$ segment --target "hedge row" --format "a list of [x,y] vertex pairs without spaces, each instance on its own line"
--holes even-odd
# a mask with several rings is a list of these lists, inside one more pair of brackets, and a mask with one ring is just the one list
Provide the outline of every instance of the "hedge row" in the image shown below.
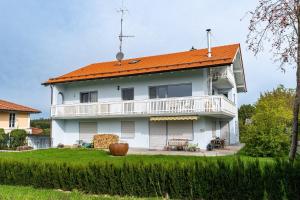
[[299,163],[291,164],[285,161],[278,161],[270,163],[265,163],[264,167],[261,167],[258,162],[244,162],[238,159],[230,163],[227,161],[198,161],[194,163],[182,165],[178,163],[174,165],[152,164],[130,164],[126,163],[121,166],[105,163],[95,163],[83,166],[79,165],[56,163],[47,163],[21,162],[9,160],[0,160],[0,184],[17,185],[31,185],[36,187],[51,188],[70,190],[76,189],[88,193],[118,195],[127,195],[141,197],[165,196],[166,192],[171,198],[182,199],[242,199],[251,199],[255,200],[264,199],[300,199],[300,167]]

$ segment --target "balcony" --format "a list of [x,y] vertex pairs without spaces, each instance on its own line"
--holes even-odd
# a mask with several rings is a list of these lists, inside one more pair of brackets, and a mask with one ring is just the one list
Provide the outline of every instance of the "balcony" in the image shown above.
[[213,86],[219,89],[225,89],[232,88],[234,85],[235,81],[233,73],[230,69],[229,67],[224,68],[224,67],[220,68],[217,68],[213,70],[211,74],[212,82]]
[[111,102],[103,102],[83,104],[69,104],[55,105],[51,107],[51,117],[59,119],[91,118],[107,118],[130,117],[164,116],[187,115],[205,115],[219,117],[233,117],[236,113],[236,108],[233,102],[232,102],[225,97],[216,95],[214,96],[188,97],[182,98],[151,99],[143,100]]

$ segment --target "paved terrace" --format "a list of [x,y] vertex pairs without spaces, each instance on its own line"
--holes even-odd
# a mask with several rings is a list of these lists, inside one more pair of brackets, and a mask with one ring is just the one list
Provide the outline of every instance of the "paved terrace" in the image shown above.
[[202,150],[194,152],[184,151],[175,151],[157,150],[152,150],[136,148],[129,148],[128,154],[137,155],[174,155],[193,156],[222,156],[233,155],[237,153],[244,145],[245,144],[239,144],[237,145],[233,145],[227,146],[223,149],[214,149],[213,151],[209,151],[201,149]]

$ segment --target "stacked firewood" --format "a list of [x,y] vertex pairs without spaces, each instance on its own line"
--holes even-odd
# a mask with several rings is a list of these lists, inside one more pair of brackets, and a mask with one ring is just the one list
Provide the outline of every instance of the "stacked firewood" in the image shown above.
[[110,144],[117,143],[118,143],[119,139],[119,136],[112,134],[96,134],[98,135],[94,135],[93,140],[94,149],[95,148],[104,149],[108,149]]

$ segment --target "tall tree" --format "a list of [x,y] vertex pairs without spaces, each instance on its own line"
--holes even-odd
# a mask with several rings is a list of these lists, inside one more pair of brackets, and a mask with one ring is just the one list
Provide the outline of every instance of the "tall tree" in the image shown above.
[[263,51],[267,44],[270,44],[270,50],[273,54],[273,57],[275,61],[280,63],[280,68],[285,72],[286,67],[290,65],[296,68],[296,93],[293,106],[293,122],[291,146],[289,156],[291,160],[295,159],[297,149],[298,133],[298,125],[300,101],[300,48],[298,48],[300,44],[299,30],[300,26],[300,9],[299,0],[260,0],[258,5],[254,10],[249,12],[251,16],[247,41],[249,49],[256,55],[260,52]]

